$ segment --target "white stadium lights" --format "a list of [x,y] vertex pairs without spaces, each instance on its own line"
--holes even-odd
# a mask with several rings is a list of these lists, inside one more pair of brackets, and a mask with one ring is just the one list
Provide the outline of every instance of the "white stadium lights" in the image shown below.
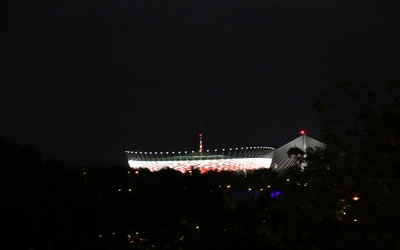
[[193,169],[198,169],[202,173],[210,171],[214,171],[218,172],[223,171],[234,171],[239,172],[270,168],[274,152],[274,148],[268,147],[238,147],[209,150],[207,149],[203,150],[203,139],[202,134],[199,134],[199,151],[173,151],[169,152],[133,151],[126,151],[129,166],[137,171],[140,168],[145,168],[151,171],[158,171],[165,168],[169,168],[174,169],[183,173],[189,172]]
[[185,155],[185,158],[179,155],[175,155],[173,151],[169,156],[167,151],[163,157],[161,151],[158,155],[145,152],[143,156],[136,156],[132,153],[127,153],[129,166],[135,169],[142,168],[146,168],[152,171],[158,171],[164,168],[171,168],[185,173],[193,169],[199,169],[202,174],[209,171],[233,171],[240,172],[244,170],[249,171],[260,169],[266,169],[270,168],[272,157],[271,152],[274,150],[269,148],[264,150],[251,151],[249,150],[239,153],[233,152],[231,147],[227,153],[228,154],[224,154],[225,149],[222,149],[220,154],[214,153],[219,151],[216,148],[212,154],[208,149],[206,153],[194,152],[193,155]]

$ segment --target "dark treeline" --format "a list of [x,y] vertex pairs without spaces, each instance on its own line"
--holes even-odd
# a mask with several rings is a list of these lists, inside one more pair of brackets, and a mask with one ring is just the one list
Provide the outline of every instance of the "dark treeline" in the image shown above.
[[276,186],[274,173],[269,170],[265,170],[244,174],[226,172],[201,174],[196,170],[183,174],[171,169],[167,169],[152,173],[145,169],[133,170],[124,166],[95,167],[83,168],[66,166],[60,161],[51,160],[43,161],[38,150],[32,145],[20,146],[14,142],[1,140],[1,191],[3,239],[16,249],[243,249],[247,248],[256,249],[262,246],[255,231],[265,221],[255,213],[262,210],[271,198],[269,192]]

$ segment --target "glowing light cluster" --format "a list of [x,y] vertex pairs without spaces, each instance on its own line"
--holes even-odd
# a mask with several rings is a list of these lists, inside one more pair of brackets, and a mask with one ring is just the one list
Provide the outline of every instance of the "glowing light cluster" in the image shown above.
[[174,151],[170,153],[166,152],[152,152],[126,151],[129,166],[134,169],[142,168],[146,168],[154,172],[166,168],[170,168],[185,173],[193,169],[199,169],[201,173],[205,173],[209,171],[239,171],[256,170],[270,167],[274,148],[267,147],[242,147],[240,148],[234,148],[210,151],[211,150],[201,151],[203,152]]
[[[195,151],[191,151],[185,150],[187,151],[174,151],[168,152],[170,151],[162,152],[154,152],[148,151],[150,152],[144,151],[126,151],[124,152],[128,154],[147,155],[189,155],[195,153]],[[245,150],[250,150],[263,149],[274,150],[274,148],[272,147],[258,146],[254,146],[256,147],[246,147],[221,149],[207,150],[205,151],[208,152],[225,152],[229,151],[233,154],[237,154],[241,153]]]
[[146,168],[153,172],[158,171],[164,168],[171,168],[181,172],[185,173],[193,169],[199,169],[201,173],[205,173],[209,171],[235,171],[252,170],[256,170],[265,168],[269,168],[271,163],[271,158],[241,158],[237,159],[226,159],[204,160],[200,160],[196,161],[192,160],[172,161],[139,161],[129,160],[128,163],[131,168]]

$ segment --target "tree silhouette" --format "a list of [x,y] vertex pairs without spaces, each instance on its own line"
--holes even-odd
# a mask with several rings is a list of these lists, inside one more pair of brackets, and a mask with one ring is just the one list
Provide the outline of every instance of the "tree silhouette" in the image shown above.
[[[327,249],[350,248],[363,249],[367,248],[386,249],[395,249],[400,247],[399,235],[400,229],[400,199],[398,195],[400,188],[400,131],[400,83],[395,81],[390,84],[382,100],[365,85],[355,85],[348,83],[340,84],[336,95],[326,94],[315,104],[325,123],[323,139],[327,147],[307,152],[305,159],[302,155],[298,162],[282,179],[283,196],[270,203],[267,217],[273,222],[259,227],[266,243],[282,249]],[[307,162],[307,167],[301,168],[301,161]],[[280,217],[279,221],[273,220]]]

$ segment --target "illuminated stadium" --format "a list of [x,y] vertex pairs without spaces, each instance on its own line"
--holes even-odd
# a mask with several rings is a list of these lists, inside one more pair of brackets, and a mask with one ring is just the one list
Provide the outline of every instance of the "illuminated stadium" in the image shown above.
[[207,150],[203,151],[202,144],[202,136],[200,133],[200,146],[198,151],[184,151],[160,152],[126,151],[129,166],[134,169],[143,168],[149,169],[151,171],[158,171],[165,168],[171,168],[185,173],[193,169],[199,169],[201,173],[205,173],[209,171],[251,171],[270,167],[273,155],[274,148],[268,147],[246,147],[234,148]]
[[301,136],[275,150],[273,147],[247,147],[207,150],[203,151],[202,144],[202,136],[200,133],[200,146],[198,151],[153,152],[133,151],[126,151],[129,166],[134,169],[145,168],[151,171],[158,171],[165,168],[171,168],[185,173],[193,169],[199,169],[201,173],[205,173],[209,171],[230,171],[243,172],[270,168],[279,175],[286,171],[289,167],[295,163],[295,156],[289,156],[287,152],[292,148],[299,148],[304,152],[319,147],[323,147],[324,144],[306,135],[302,129]]

